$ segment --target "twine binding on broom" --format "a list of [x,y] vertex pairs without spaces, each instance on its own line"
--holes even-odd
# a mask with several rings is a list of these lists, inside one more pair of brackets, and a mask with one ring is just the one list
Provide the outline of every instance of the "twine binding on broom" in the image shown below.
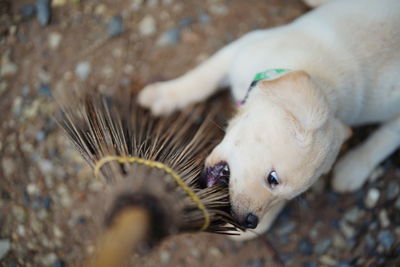
[[101,168],[106,164],[113,161],[117,161],[119,163],[135,163],[147,166],[147,167],[159,169],[160,170],[172,177],[175,181],[187,194],[197,206],[198,209],[203,212],[204,216],[204,222],[202,226],[198,231],[204,231],[209,227],[210,221],[210,216],[208,211],[200,199],[193,190],[190,189],[185,183],[179,174],[178,174],[172,169],[166,165],[160,162],[141,158],[140,157],[120,156],[105,156],[98,161],[95,166],[94,171],[95,177],[98,178],[100,173]]

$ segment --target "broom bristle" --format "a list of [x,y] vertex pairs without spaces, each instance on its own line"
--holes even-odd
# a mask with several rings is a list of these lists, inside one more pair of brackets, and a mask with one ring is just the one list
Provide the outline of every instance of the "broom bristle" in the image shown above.
[[[144,205],[155,210],[157,224],[159,229],[154,229],[154,240],[175,233],[203,230],[214,233],[229,234],[235,234],[235,230],[240,227],[231,216],[229,212],[230,207],[227,185],[219,185],[208,188],[200,188],[199,179],[205,158],[220,139],[222,134],[221,130],[215,125],[217,117],[221,111],[221,104],[214,103],[200,105],[192,109],[168,117],[156,118],[136,104],[135,93],[120,93],[108,97],[94,93],[88,93],[73,102],[64,100],[61,104],[62,110],[59,122],[76,147],[86,160],[94,169],[98,169],[102,176],[109,182],[112,193],[108,198],[112,199],[106,221],[110,222],[116,213],[127,205],[137,204]],[[170,174],[162,170],[143,164],[118,160],[113,160],[102,162],[99,167],[99,162],[110,156],[118,156],[122,158],[139,158],[154,162],[159,162],[173,170],[199,199],[204,206],[211,222],[203,229],[206,214],[182,186],[178,185],[176,180],[172,179]]]

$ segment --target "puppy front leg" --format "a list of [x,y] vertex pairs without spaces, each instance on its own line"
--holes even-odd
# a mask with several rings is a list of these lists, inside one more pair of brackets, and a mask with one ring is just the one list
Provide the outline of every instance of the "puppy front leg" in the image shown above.
[[339,160],[334,169],[332,185],[335,190],[339,192],[349,192],[359,189],[365,182],[370,174],[378,164],[395,151],[400,145],[400,116],[398,118],[384,124],[369,137],[363,144],[347,153],[344,157]]
[[220,50],[214,55],[194,69],[180,77],[170,81],[154,83],[147,86],[140,92],[138,100],[140,105],[149,108],[154,115],[166,115],[176,110],[181,109],[190,104],[202,101],[214,93],[225,79],[234,54],[235,47],[234,43]]
[[261,235],[265,233],[271,226],[285,205],[287,201],[282,201],[280,202],[279,202],[270,209],[263,217],[258,225],[255,230],[249,230],[245,232],[241,232],[240,235],[236,235],[230,236],[232,240],[239,241],[244,241],[259,237]]

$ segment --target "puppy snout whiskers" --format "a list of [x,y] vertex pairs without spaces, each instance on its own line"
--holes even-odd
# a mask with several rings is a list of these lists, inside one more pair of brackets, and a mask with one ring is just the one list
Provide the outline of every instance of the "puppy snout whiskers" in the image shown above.
[[206,167],[202,174],[202,182],[206,187],[210,187],[216,184],[223,183],[224,183],[228,184],[229,182],[230,173],[229,166],[226,162],[220,162],[215,165]]

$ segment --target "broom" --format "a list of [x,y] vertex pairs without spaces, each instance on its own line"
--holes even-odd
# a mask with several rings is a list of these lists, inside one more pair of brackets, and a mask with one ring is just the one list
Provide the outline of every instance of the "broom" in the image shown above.
[[207,188],[201,188],[199,181],[204,159],[221,137],[221,132],[214,124],[221,111],[221,103],[204,104],[166,118],[153,118],[149,112],[137,106],[134,92],[118,92],[112,97],[91,93],[61,101],[61,114],[58,120],[77,149],[94,170],[95,177],[104,177],[109,184],[109,192],[106,196],[106,207],[105,224],[107,229],[98,243],[98,252],[87,265],[92,266],[120,266],[133,248],[155,244],[165,237],[184,232],[203,231],[222,234],[237,234],[236,230],[241,228],[230,215],[228,188],[221,184]]

